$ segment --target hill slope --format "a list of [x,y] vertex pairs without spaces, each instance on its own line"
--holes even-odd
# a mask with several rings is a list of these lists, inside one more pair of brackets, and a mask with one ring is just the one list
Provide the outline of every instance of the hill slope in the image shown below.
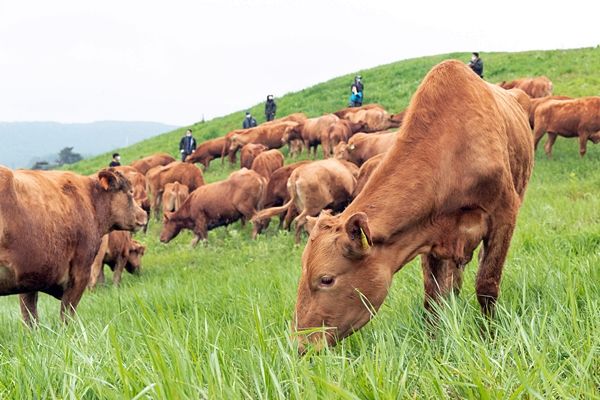
[[[238,224],[210,231],[208,241],[191,250],[189,231],[164,246],[158,239],[160,224],[153,220],[148,234],[135,237],[148,245],[141,277],[124,276],[120,288],[109,286],[85,294],[79,306],[77,319],[65,327],[58,319],[58,302],[45,295],[40,296],[41,326],[32,331],[21,325],[16,295],[0,299],[0,362],[0,398],[65,398],[358,399],[436,399],[559,398],[600,399],[600,225],[600,146],[591,145],[585,159],[579,159],[576,140],[558,139],[552,161],[539,153],[506,263],[496,317],[491,321],[482,319],[474,292],[476,257],[466,268],[462,295],[448,299],[434,325],[424,318],[422,273],[418,260],[412,262],[396,275],[388,297],[375,318],[357,334],[321,354],[299,358],[289,336],[303,247],[294,245],[293,236],[272,226],[254,242],[249,239],[251,227]],[[574,95],[598,94],[600,87],[600,52],[597,48],[566,51],[485,55],[487,77],[493,81],[530,75],[547,74],[554,82],[558,93]],[[410,96],[430,66],[447,57],[467,59],[464,53],[397,62],[364,72],[367,97],[395,111],[405,107]],[[350,77],[341,77],[280,99],[282,114],[303,110],[313,116],[345,106]],[[162,150],[176,151],[180,129],[122,150],[125,160]],[[241,112],[195,126],[199,138],[215,137],[240,124]],[[105,165],[106,157],[96,157],[73,166],[80,172],[92,172]],[[210,182],[224,177],[231,169],[214,162],[206,176]]]

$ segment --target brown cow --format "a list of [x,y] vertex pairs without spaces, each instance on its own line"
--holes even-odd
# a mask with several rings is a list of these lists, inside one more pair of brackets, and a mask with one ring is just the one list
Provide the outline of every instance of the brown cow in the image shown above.
[[226,137],[221,137],[219,138],[211,139],[203,142],[198,146],[194,152],[186,157],[185,162],[192,163],[202,163],[207,171],[210,163],[213,159],[218,158],[222,156],[224,147],[226,144]]
[[91,177],[83,176],[68,172],[12,170],[0,166],[0,295],[20,294],[20,305],[24,320],[29,324],[38,319],[37,308],[38,292],[43,292],[61,300],[61,316],[64,320],[66,313],[74,313],[90,277],[90,268],[104,235],[115,229],[134,230],[144,225],[147,218],[146,213],[134,202],[130,183],[122,174],[112,169],[106,169]]
[[392,121],[398,125],[398,127],[402,125],[406,112],[406,110],[404,110],[396,114],[392,114],[390,117],[391,121]]
[[237,151],[245,145],[249,143],[262,144],[271,149],[281,148],[285,143],[282,139],[288,132],[295,128],[298,124],[297,122],[285,121],[275,124],[262,124],[262,125],[237,132],[229,137],[229,159],[235,161]]
[[596,144],[600,142],[600,96],[591,96],[567,100],[550,100],[538,106],[534,116],[534,139],[536,148],[544,133],[548,131],[548,139],[544,148],[547,156],[551,158],[552,147],[558,135],[568,138],[573,137],[579,137],[579,153],[582,158],[587,150],[587,141],[589,140]]
[[534,129],[534,122],[535,112],[539,106],[547,101],[552,100],[568,100],[573,98],[566,96],[560,96],[547,96],[539,98],[535,98],[530,100],[529,115],[529,120],[531,128]]
[[544,76],[538,77],[517,79],[509,82],[505,81],[498,84],[501,88],[508,89],[517,88],[522,90],[526,93],[532,98],[538,98],[547,96],[552,95],[553,88],[553,84],[548,78]]
[[167,183],[164,188],[162,201],[163,205],[163,214],[167,212],[173,212],[180,208],[180,207],[189,195],[189,188],[185,185],[181,184],[177,181],[173,183]]
[[165,166],[156,167],[150,170],[146,175],[148,183],[149,190],[153,198],[152,207],[155,211],[156,218],[158,218],[160,213],[162,196],[166,183],[173,183],[177,181],[185,185],[192,191],[204,184],[203,174],[201,170],[193,164],[177,161]]
[[375,169],[378,167],[382,160],[385,153],[381,153],[367,160],[360,168],[356,186],[352,197],[356,197],[362,190]]
[[391,132],[374,135],[375,134],[357,133],[351,138],[348,143],[339,143],[334,150],[335,157],[352,162],[359,166],[360,166],[369,159],[377,155],[385,152],[392,146],[396,139],[398,131]]
[[333,113],[341,119],[344,119],[350,114],[356,113],[363,110],[377,109],[384,110],[383,106],[379,105],[380,104],[372,103],[374,104],[370,104],[364,105],[360,107],[348,107],[340,110]]
[[252,163],[251,170],[255,171],[268,180],[269,180],[273,172],[284,165],[284,156],[279,150],[273,149],[261,153],[256,157]]
[[356,133],[364,129],[367,126],[362,121],[358,123],[354,123],[348,120],[340,119],[335,124],[331,125],[328,131],[323,131],[321,135],[321,140],[324,158],[328,158],[333,156],[333,150],[336,145],[341,142],[346,142]]
[[362,123],[366,125],[364,132],[372,132],[383,131],[392,128],[396,128],[400,126],[401,122],[398,122],[398,118],[394,118],[384,110],[375,108],[371,109],[361,110],[355,113],[351,113],[346,115],[345,119],[355,123]]
[[335,114],[327,114],[323,116],[308,119],[302,123],[300,123],[285,133],[282,139],[284,143],[288,143],[293,140],[300,139],[304,141],[304,146],[307,150],[309,157],[311,148],[315,149],[313,157],[316,157],[317,146],[321,143],[321,137],[323,132],[328,132],[330,126],[336,123],[339,119]]
[[[292,172],[297,168],[312,161],[305,160],[284,166],[274,171],[270,178],[266,187],[262,206],[265,208],[270,208],[282,205],[288,201],[290,197],[287,187],[287,182]],[[255,239],[258,234],[268,227],[270,221],[270,217],[259,221],[254,219],[253,224],[253,229],[252,238]],[[279,228],[281,229],[285,222],[286,229],[290,225],[291,219],[295,217],[295,207],[290,207],[287,211],[280,214],[280,219]]]
[[[145,175],[141,173],[135,168],[131,166],[116,166],[115,169],[123,174],[130,182],[132,186],[134,199],[137,203],[147,214],[149,221],[151,210],[150,201],[147,192],[147,181]],[[143,232],[146,233],[148,225],[146,224],[143,229]]]
[[250,169],[255,158],[261,153],[268,150],[267,146],[262,144],[248,143],[242,147],[240,154],[240,168],[245,168]]
[[518,213],[533,166],[533,142],[526,115],[514,97],[505,91],[480,79],[462,62],[451,60],[437,65],[428,73],[412,98],[404,123],[395,142],[356,199],[338,216],[322,216],[310,236],[302,257],[302,273],[298,289],[295,328],[300,331],[309,328],[326,328],[325,332],[314,335],[299,334],[300,352],[307,341],[331,345],[365,325],[384,302],[394,274],[417,255],[422,254],[426,305],[461,286],[462,267],[471,257],[478,244],[484,241],[475,287],[482,310],[491,316],[499,291],[501,274]]
[[298,139],[293,139],[295,140],[290,140],[288,144],[288,155],[293,158],[297,158],[302,153],[304,146],[304,144],[302,140]]
[[298,167],[291,174],[287,184],[290,200],[285,204],[279,207],[274,207],[261,211],[252,219],[253,223],[263,223],[267,219],[286,211],[291,207],[295,207],[301,213],[293,220],[296,224],[295,239],[299,243],[303,226],[306,222],[306,216],[317,216],[324,208],[329,208],[335,211],[340,211],[349,203],[356,184],[356,178],[359,169],[353,164],[346,161],[334,159],[327,159],[312,162]]
[[174,157],[166,153],[158,153],[143,158],[139,160],[132,162],[131,166],[138,170],[141,173],[145,175],[149,170],[155,167],[160,166],[164,166],[176,161]]
[[164,224],[160,236],[160,242],[167,243],[179,234],[182,229],[188,229],[193,231],[195,235],[191,245],[194,246],[201,240],[207,239],[208,231],[218,227],[230,224],[242,218],[250,219],[259,208],[266,185],[266,180],[256,172],[244,168],[229,175],[228,179],[200,187],[191,193],[180,209],[173,213],[165,213],[164,218]]
[[89,288],[94,288],[97,283],[104,283],[105,279],[103,269],[104,264],[108,264],[113,272],[113,283],[116,287],[120,284],[122,273],[124,269],[131,274],[139,274],[141,270],[141,259],[145,252],[146,247],[132,238],[131,233],[126,231],[114,231],[102,238],[102,243],[98,252],[92,264],[90,279],[88,285]]

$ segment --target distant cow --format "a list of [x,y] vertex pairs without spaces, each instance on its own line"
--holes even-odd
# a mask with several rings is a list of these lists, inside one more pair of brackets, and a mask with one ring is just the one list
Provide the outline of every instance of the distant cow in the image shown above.
[[174,157],[166,153],[157,153],[138,160],[131,163],[131,166],[137,169],[141,173],[145,175],[149,170],[157,166],[164,166],[176,161]]
[[283,137],[283,142],[289,143],[290,141],[300,139],[304,142],[304,146],[307,150],[309,157],[311,148],[315,149],[313,157],[316,157],[317,146],[321,143],[321,136],[323,132],[328,132],[329,128],[339,120],[339,118],[333,114],[327,114],[320,117],[310,118],[287,131]]
[[341,119],[346,119],[349,114],[353,114],[359,112],[359,111],[368,110],[374,109],[385,110],[381,105],[374,103],[372,104],[367,104],[360,107],[348,107],[335,112],[333,114],[337,116]]
[[[301,161],[281,167],[274,171],[269,180],[264,195],[263,208],[270,208],[282,205],[288,201],[290,197],[287,187],[287,182],[292,172],[297,168],[304,165],[312,162],[307,160]],[[285,220],[285,228],[289,227],[292,219],[297,215],[295,207],[290,207],[288,210],[281,213],[279,227],[283,226]],[[265,229],[268,227],[271,217],[260,220],[254,220],[252,237],[253,239]]]
[[237,151],[245,145],[249,143],[262,144],[271,149],[281,148],[286,143],[281,140],[287,133],[298,125],[298,122],[288,121],[273,123],[273,120],[267,124],[262,124],[256,127],[242,130],[233,131],[227,134],[229,158],[230,162],[235,162]]
[[260,212],[252,219],[252,223],[262,223],[266,219],[287,211],[291,207],[295,206],[300,214],[293,220],[296,224],[296,242],[299,242],[302,229],[306,221],[306,216],[317,216],[321,210],[327,208],[340,212],[351,200],[355,188],[358,169],[355,165],[346,161],[334,159],[326,159],[312,162],[298,167],[291,174],[287,184],[290,200],[282,206],[266,209]]
[[13,170],[0,166],[0,295],[20,294],[20,305],[24,320],[30,324],[38,318],[37,309],[38,292],[43,292],[61,300],[61,317],[65,319],[65,314],[74,312],[89,281],[91,265],[98,251],[103,236],[113,230],[135,230],[146,224],[147,215],[134,201],[130,183],[122,174],[112,169],[101,170],[96,176],[88,177],[68,172]]
[[167,183],[164,188],[162,203],[163,203],[163,213],[169,212],[173,212],[180,208],[180,207],[188,196],[190,192],[188,187],[176,181],[177,182],[171,183]]
[[386,130],[392,128],[396,128],[400,126],[401,122],[398,122],[398,118],[392,118],[392,116],[383,109],[374,108],[372,109],[361,110],[355,113],[350,113],[345,116],[346,119],[354,123],[360,123],[365,125],[364,132],[374,132]]
[[335,157],[339,159],[343,159],[354,163],[359,166],[360,166],[369,159],[377,155],[385,152],[392,146],[395,141],[397,136],[397,132],[387,132],[389,133],[376,134],[357,133],[350,139],[348,143],[339,143],[334,150]]
[[341,119],[334,124],[330,126],[328,130],[321,133],[321,139],[324,159],[333,156],[333,150],[336,145],[341,142],[346,142],[356,133],[362,130],[366,127],[366,124],[362,122],[355,123]]
[[160,215],[162,196],[166,183],[173,183],[177,181],[185,185],[192,191],[204,184],[203,174],[199,168],[192,164],[181,162],[174,162],[168,165],[156,167],[150,170],[146,175],[150,192],[153,198],[152,207],[155,211],[156,219]]
[[367,160],[360,168],[356,186],[353,195],[354,198],[360,193],[366,184],[368,180],[374,171],[379,165],[385,154],[386,153],[381,153]]
[[573,137],[579,137],[579,153],[582,158],[587,150],[587,140],[591,141],[595,144],[600,143],[600,96],[591,96],[567,100],[550,100],[541,104],[535,112],[534,119],[534,139],[536,148],[544,133],[548,131],[548,139],[544,148],[547,156],[551,158],[552,147],[558,135],[568,138]]
[[540,105],[550,100],[568,100],[573,98],[566,96],[548,96],[544,97],[531,99],[530,103],[529,112],[529,119],[530,125],[533,130],[534,127],[534,120],[535,112]]
[[261,153],[256,157],[252,163],[251,170],[255,171],[268,180],[271,176],[274,171],[283,166],[284,162],[284,156],[279,150],[273,149]]
[[104,264],[108,264],[113,272],[113,283],[116,287],[120,284],[122,273],[124,269],[131,274],[138,274],[141,270],[141,259],[145,252],[146,247],[132,238],[131,233],[126,231],[114,231],[102,238],[102,243],[98,252],[92,264],[90,279],[88,286],[93,289],[97,283],[104,283],[105,279],[103,269]]
[[165,213],[164,218],[164,224],[160,236],[161,242],[167,243],[179,234],[182,229],[188,229],[193,231],[195,235],[191,245],[194,246],[201,240],[207,239],[208,231],[218,227],[230,224],[240,219],[249,219],[253,216],[260,205],[266,184],[266,180],[256,172],[244,168],[230,174],[226,180],[202,186],[191,193],[181,207],[175,213]]
[[192,163],[200,163],[204,165],[205,169],[208,169],[210,162],[214,159],[219,157],[223,154],[223,150],[226,145],[226,137],[221,137],[219,138],[211,139],[203,142],[198,146],[194,152],[186,157],[185,162]]
[[518,79],[511,81],[504,81],[498,84],[501,88],[508,89],[517,88],[522,90],[526,93],[533,98],[538,98],[547,96],[552,95],[553,88],[553,84],[548,78],[544,76],[539,77]]
[[268,147],[262,144],[248,143],[242,147],[240,154],[240,168],[245,168],[250,169],[255,158],[261,153],[268,150]]
[[[358,330],[371,320],[386,298],[394,274],[416,256],[421,255],[425,292],[425,303],[428,309],[443,296],[461,288],[463,266],[471,259],[477,246],[483,242],[476,282],[476,294],[483,312],[491,316],[499,291],[502,271],[519,210],[533,166],[533,142],[526,114],[515,98],[505,91],[480,79],[462,61],[450,60],[437,65],[427,74],[412,98],[404,121],[396,140],[354,201],[340,215],[320,217],[310,236],[303,254],[294,325],[299,334],[299,351],[304,353],[306,342],[313,342],[318,346],[331,345]],[[315,334],[303,332],[308,329],[319,329]]]

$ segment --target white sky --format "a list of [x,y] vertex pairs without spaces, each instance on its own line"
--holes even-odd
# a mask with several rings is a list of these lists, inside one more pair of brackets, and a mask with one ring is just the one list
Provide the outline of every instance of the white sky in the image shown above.
[[402,59],[455,51],[509,51],[596,46],[600,43],[600,2],[596,0],[560,2],[536,1],[432,1],[278,0],[202,0],[198,1],[84,0],[0,0],[0,121],[49,120],[63,122],[87,122],[97,120],[148,120],[183,125],[225,114],[262,102],[269,93],[279,96],[348,73]]

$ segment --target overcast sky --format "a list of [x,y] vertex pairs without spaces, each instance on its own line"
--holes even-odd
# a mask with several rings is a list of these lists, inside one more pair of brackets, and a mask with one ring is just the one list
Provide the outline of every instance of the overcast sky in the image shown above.
[[546,2],[519,0],[487,2],[431,1],[277,0],[235,1],[229,0],[171,1],[133,0],[54,0],[50,1],[0,0],[0,121],[33,121],[86,122],[98,120],[146,120],[183,125],[240,110],[262,101],[270,93],[279,96],[344,74],[406,58],[456,51],[509,51],[597,46],[600,42],[598,18],[600,6],[597,0],[591,1]]

